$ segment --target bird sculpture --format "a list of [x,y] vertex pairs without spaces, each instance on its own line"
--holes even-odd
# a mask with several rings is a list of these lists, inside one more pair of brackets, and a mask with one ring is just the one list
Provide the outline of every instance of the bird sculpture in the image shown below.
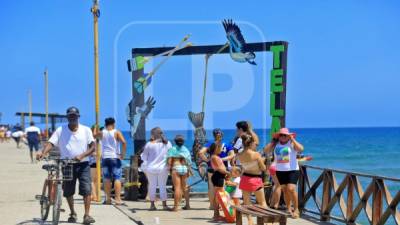
[[227,19],[229,20],[223,20],[223,22],[222,23],[226,32],[226,36],[228,40],[230,55],[233,60],[237,62],[241,62],[242,63],[247,62],[253,65],[257,65],[256,64],[254,60],[256,56],[254,52],[248,51],[247,52],[246,45],[247,45],[244,39],[240,29],[231,19]]

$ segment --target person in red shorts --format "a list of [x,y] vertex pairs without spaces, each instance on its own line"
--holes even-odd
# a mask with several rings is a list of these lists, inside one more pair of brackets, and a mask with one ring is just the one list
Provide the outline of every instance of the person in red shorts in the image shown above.
[[[243,174],[240,181],[239,187],[243,193],[243,201],[244,205],[252,205],[250,198],[253,193],[255,195],[257,203],[263,207],[267,207],[267,206],[264,194],[264,187],[262,177],[262,172],[267,170],[264,162],[265,159],[256,151],[256,144],[253,136],[244,133],[241,137],[244,150],[240,153],[238,157],[241,163],[243,170]],[[253,223],[252,218],[248,216],[249,223],[247,224],[252,225]]]

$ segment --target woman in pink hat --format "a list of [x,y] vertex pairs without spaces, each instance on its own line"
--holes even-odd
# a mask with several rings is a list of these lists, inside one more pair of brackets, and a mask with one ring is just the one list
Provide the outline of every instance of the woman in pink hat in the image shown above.
[[[263,150],[268,153],[273,149],[274,157],[274,162],[276,169],[276,175],[278,179],[280,185],[284,194],[284,199],[287,207],[287,211],[291,214],[293,218],[299,218],[298,202],[298,198],[296,190],[296,186],[300,175],[298,162],[297,159],[297,152],[303,151],[304,147],[300,143],[295,140],[296,134],[289,132],[288,128],[281,128],[278,132],[274,134],[272,142],[267,145]],[[291,206],[292,202],[294,210],[292,212]],[[280,191],[279,190],[275,190],[274,194]]]

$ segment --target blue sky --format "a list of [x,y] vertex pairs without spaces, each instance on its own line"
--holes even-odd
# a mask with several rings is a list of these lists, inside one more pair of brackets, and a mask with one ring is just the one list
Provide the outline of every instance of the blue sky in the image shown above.
[[[131,96],[131,76],[126,67],[126,62],[133,47],[175,46],[183,36],[190,33],[194,45],[223,44],[226,40],[220,21],[226,17],[238,21],[247,42],[272,41],[283,40],[289,42],[287,99],[287,126],[292,127],[323,127],[400,126],[400,91],[399,87],[400,81],[400,1],[378,1],[345,0],[327,1],[240,1],[166,1],[100,0],[101,16],[99,22],[100,84],[100,103],[101,117],[116,116],[120,129],[128,129],[125,113],[125,108]],[[91,1],[70,1],[52,0],[32,1],[0,1],[0,71],[1,95],[0,110],[3,114],[2,122],[11,123],[19,122],[14,112],[28,109],[27,90],[32,89],[33,101],[33,111],[44,111],[43,71],[46,66],[49,70],[49,107],[51,112],[63,113],[69,105],[80,107],[83,123],[92,124],[94,120],[93,37],[92,16],[90,12]],[[211,57],[206,112],[206,128],[219,127],[232,128],[237,120],[250,120],[256,128],[269,127],[269,73],[272,62],[271,55],[258,53],[256,58],[257,66],[235,63],[227,55]],[[166,129],[185,129],[191,127],[186,117],[188,111],[199,111],[201,103],[201,88],[204,70],[204,61],[202,56],[190,57],[176,57],[168,61],[155,76],[151,88],[147,90],[146,96],[153,95],[157,101],[156,107],[148,120],[149,126],[158,125]],[[150,63],[145,70],[151,69]],[[155,60],[153,65],[161,61]]]

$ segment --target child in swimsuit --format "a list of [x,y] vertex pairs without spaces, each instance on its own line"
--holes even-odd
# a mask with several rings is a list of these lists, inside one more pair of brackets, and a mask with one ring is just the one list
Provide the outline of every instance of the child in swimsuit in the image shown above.
[[239,187],[241,177],[240,177],[242,173],[242,168],[239,166],[233,166],[231,170],[231,179],[227,179],[225,183],[226,183],[226,190],[230,195],[235,205],[240,205],[240,200],[242,197],[242,192],[240,188]]
[[168,150],[167,157],[167,162],[170,169],[171,174],[174,187],[174,207],[171,211],[178,211],[178,206],[181,201],[183,192],[184,192],[186,205],[182,209],[190,209],[189,202],[189,191],[186,184],[188,178],[190,174],[190,170],[192,162],[191,159],[191,155],[188,149],[184,145],[184,139],[182,135],[177,135],[175,138],[175,146]]

